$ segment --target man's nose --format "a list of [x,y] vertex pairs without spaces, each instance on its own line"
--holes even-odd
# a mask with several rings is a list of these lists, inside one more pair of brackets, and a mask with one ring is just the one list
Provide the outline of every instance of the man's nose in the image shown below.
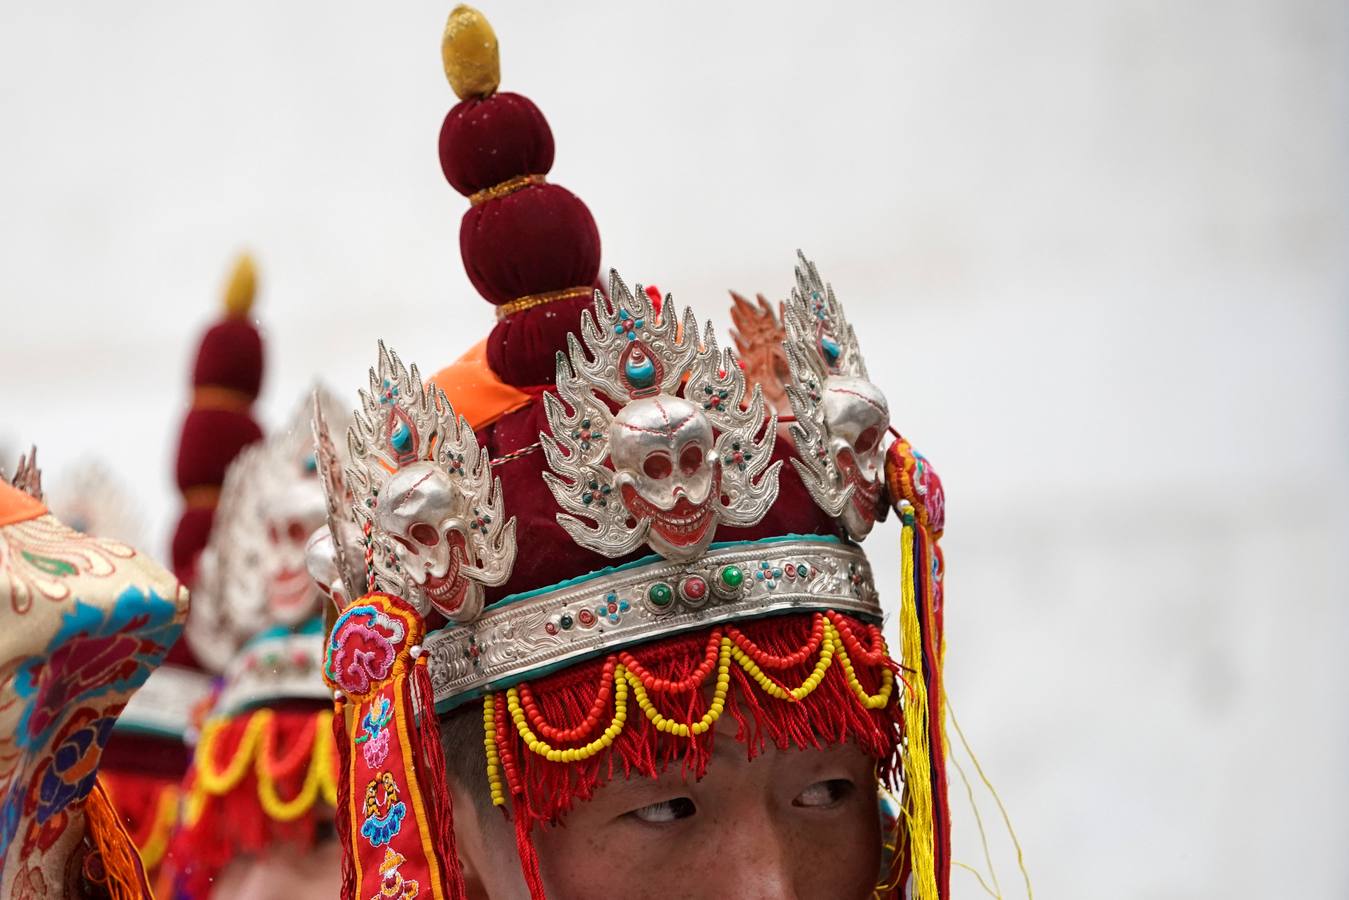
[[726,829],[726,837],[721,840],[720,864],[715,866],[712,879],[714,890],[705,896],[738,900],[797,900],[792,857],[780,825],[767,807],[757,807],[751,811],[743,811]]

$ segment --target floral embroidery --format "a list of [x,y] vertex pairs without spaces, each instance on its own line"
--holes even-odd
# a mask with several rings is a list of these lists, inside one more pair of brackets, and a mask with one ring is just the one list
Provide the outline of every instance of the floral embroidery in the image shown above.
[[14,900],[44,900],[55,895],[49,893],[45,877],[40,867],[24,862],[15,879],[15,889]]
[[934,533],[939,534],[944,531],[945,521],[945,496],[941,480],[929,461],[920,453],[914,450],[915,470],[915,489],[924,506],[928,529]]
[[40,825],[73,803],[83,800],[92,789],[97,775],[99,759],[116,720],[115,715],[101,715],[91,708],[85,707],[78,710],[64,726],[55,741],[52,753],[37,781],[37,797],[36,820]]
[[395,898],[395,900],[411,900],[419,896],[419,881],[404,878],[398,869],[406,862],[406,857],[389,847],[380,866],[381,884],[379,892],[371,897],[370,900],[380,900],[380,898]]
[[55,728],[71,706],[111,692],[128,692],[137,689],[162,661],[182,629],[175,620],[177,609],[172,602],[133,587],[125,590],[111,609],[105,611],[77,599],[73,607],[62,616],[61,627],[42,654],[23,660],[16,670],[14,688],[19,698],[27,702],[14,737],[19,746],[32,749],[47,745]]
[[402,822],[406,814],[406,806],[399,798],[398,786],[391,772],[386,771],[367,785],[364,807],[366,817],[360,829],[361,834],[374,846],[388,843],[400,831]]
[[130,546],[114,541],[87,536],[68,528],[56,519],[48,515],[0,529],[0,567],[9,577],[9,601],[14,612],[21,615],[30,610],[35,595],[57,603],[71,597],[69,579],[75,576],[107,577],[115,571],[116,560],[133,558],[137,552]]
[[373,769],[381,765],[387,757],[389,745],[389,732],[387,728],[393,715],[390,701],[387,696],[381,695],[372,702],[370,710],[362,719],[361,726],[365,733],[357,738],[356,742],[361,745],[366,764]]
[[349,696],[360,696],[369,692],[373,686],[385,681],[392,671],[397,651],[396,645],[402,642],[406,633],[403,623],[398,618],[385,614],[373,606],[364,604],[348,609],[335,624],[328,648],[327,677]]

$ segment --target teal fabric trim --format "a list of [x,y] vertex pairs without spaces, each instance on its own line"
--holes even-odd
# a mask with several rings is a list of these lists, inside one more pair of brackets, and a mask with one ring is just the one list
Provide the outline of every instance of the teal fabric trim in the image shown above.
[[280,625],[274,625],[251,637],[247,640],[241,649],[242,651],[261,643],[294,635],[323,635],[323,620],[321,615],[310,618],[300,625],[295,627]]
[[114,724],[113,729],[114,733],[173,739],[179,741],[184,740],[184,733],[177,730],[127,722],[120,718]]

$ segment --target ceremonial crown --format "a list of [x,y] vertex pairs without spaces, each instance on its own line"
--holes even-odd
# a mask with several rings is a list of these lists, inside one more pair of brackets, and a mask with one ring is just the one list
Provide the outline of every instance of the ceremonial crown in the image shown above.
[[[330,523],[314,542],[334,547],[325,559],[367,559],[367,572],[347,574],[371,589],[405,598],[425,617],[438,612],[449,624],[426,639],[436,703],[444,709],[538,672],[646,640],[722,622],[796,610],[842,610],[876,623],[882,615],[866,558],[857,546],[828,532],[713,543],[719,526],[747,528],[762,522],[778,495],[781,459],[773,460],[777,421],[757,385],[750,389],[733,353],[719,349],[712,329],[686,310],[681,320],[671,297],[657,311],[640,285],[634,293],[612,272],[607,296],[599,290],[557,365],[557,390],[542,395],[548,430],[537,437],[549,468],[541,474],[557,504],[556,521],[579,546],[616,558],[630,557],[644,545],[657,554],[502,598],[484,609],[484,588],[504,583],[516,556],[516,527],[486,453],[439,387],[423,385],[414,364],[410,370],[382,344],[348,436],[351,462],[341,483],[324,480],[330,498],[350,497],[350,506],[329,502]],[[855,487],[825,449],[818,472],[800,465],[816,504],[838,518],[840,533],[863,506],[852,498]],[[798,440],[813,448],[831,438],[851,453],[829,429],[820,389],[787,386],[811,421]],[[320,459],[332,444],[321,414],[314,419]],[[868,485],[870,524],[878,514],[880,482]],[[800,366],[815,351],[793,349]],[[853,338],[849,357],[861,362]],[[867,382],[868,396],[884,397]]]
[[[286,697],[321,699],[325,694],[318,668],[321,652],[321,635],[317,624],[322,598],[306,569],[306,546],[312,534],[325,520],[326,510],[311,439],[309,403],[299,405],[285,428],[275,436],[246,447],[227,471],[210,539],[201,556],[186,637],[199,660],[225,678],[225,686],[214,707],[219,714]],[[307,630],[299,627],[312,620],[316,624]]]

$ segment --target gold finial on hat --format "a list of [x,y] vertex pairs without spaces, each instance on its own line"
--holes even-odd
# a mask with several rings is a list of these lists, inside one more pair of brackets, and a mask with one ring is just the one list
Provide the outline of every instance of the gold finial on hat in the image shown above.
[[248,315],[253,305],[256,289],[256,269],[252,256],[246,252],[240,254],[236,261],[228,282],[225,293],[225,312],[229,318],[242,318]]
[[497,37],[486,17],[479,11],[467,5],[462,4],[455,7],[448,18],[442,40],[442,55],[444,70],[451,87],[460,99],[489,96],[497,90],[500,78],[499,51]]

